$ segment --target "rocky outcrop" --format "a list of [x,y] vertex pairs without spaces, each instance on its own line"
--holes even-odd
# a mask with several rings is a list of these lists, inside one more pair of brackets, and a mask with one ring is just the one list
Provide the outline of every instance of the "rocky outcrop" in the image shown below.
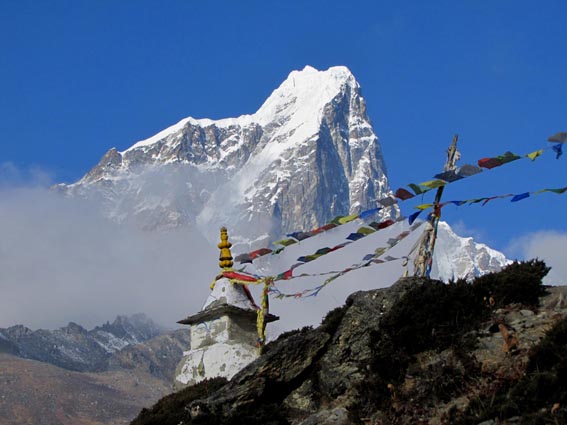
[[[567,321],[566,288],[548,288],[544,295],[540,280],[548,270],[533,262],[519,267],[509,267],[499,274],[491,275],[471,284],[462,282],[448,285],[433,281],[405,277],[390,288],[356,293],[348,298],[345,306],[330,312],[318,329],[306,328],[286,334],[267,346],[265,354],[212,393],[206,391],[206,382],[165,398],[162,404],[184,406],[172,412],[144,410],[132,424],[136,425],[164,423],[168,415],[174,415],[175,424],[212,424],[261,423],[307,425],[322,424],[391,424],[395,423],[474,424],[487,419],[508,419],[491,410],[479,410],[478,405],[483,397],[494,397],[505,388],[514,388],[530,369],[535,350],[550,328]],[[555,402],[554,415],[567,414],[560,394],[545,407],[548,416]]]

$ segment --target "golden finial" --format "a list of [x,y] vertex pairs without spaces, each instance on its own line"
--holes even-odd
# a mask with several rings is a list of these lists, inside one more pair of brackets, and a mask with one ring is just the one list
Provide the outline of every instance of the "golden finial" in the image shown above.
[[228,240],[228,235],[226,227],[222,227],[220,236],[222,241],[218,244],[218,248],[221,250],[219,260],[219,266],[223,269],[231,269],[233,265],[233,258],[230,249],[232,245]]

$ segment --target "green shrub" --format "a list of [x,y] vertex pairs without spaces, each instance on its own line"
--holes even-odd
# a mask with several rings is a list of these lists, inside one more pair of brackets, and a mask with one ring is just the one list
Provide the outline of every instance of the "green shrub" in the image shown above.
[[542,284],[542,279],[546,276],[550,269],[543,261],[535,259],[525,262],[515,262],[505,267],[502,271],[482,276],[476,279],[473,285],[479,297],[493,298],[495,302],[495,307],[501,307],[513,303],[517,303],[532,307],[537,307],[539,301],[539,297],[543,295],[545,290]]
[[333,335],[338,328],[341,322],[349,307],[346,303],[345,305],[333,309],[328,312],[322,322],[322,328],[327,334]]

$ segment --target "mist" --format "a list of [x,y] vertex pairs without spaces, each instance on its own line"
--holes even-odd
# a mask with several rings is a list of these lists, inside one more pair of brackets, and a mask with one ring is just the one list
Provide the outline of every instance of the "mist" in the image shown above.
[[[95,204],[76,198],[70,199],[53,192],[34,181],[34,185],[10,187],[3,182],[0,187],[0,327],[22,324],[33,329],[42,328],[53,329],[73,321],[89,328],[113,319],[116,315],[143,312],[162,325],[173,328],[177,321],[199,310],[207,297],[210,283],[217,268],[218,249],[210,244],[198,230],[186,228],[159,232],[147,232],[127,224],[117,224],[104,218]],[[8,169],[11,178],[22,177],[16,169],[3,165],[4,178]],[[40,175],[43,184],[47,180],[44,175]]]

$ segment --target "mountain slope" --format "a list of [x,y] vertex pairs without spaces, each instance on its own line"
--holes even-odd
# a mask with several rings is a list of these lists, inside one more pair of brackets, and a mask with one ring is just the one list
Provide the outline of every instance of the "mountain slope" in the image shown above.
[[142,343],[164,333],[164,329],[142,314],[138,314],[129,317],[123,316],[118,316],[113,323],[108,323],[88,331],[76,323],[71,322],[65,327],[53,331],[41,329],[34,331],[21,325],[17,325],[6,329],[0,329],[0,352],[6,352],[24,358],[52,364],[65,369],[84,372],[89,371],[100,371],[107,368],[107,362],[111,355],[130,345]]
[[[91,370],[100,369],[95,372],[69,370],[69,362],[62,362],[60,357],[53,356],[43,359],[52,363],[61,363],[66,369],[42,361],[26,359],[5,353],[0,353],[0,425],[25,424],[73,425],[80,424],[87,425],[96,424],[115,425],[128,423],[142,407],[149,405],[171,391],[174,372],[183,352],[189,345],[189,332],[185,329],[163,333],[142,343],[128,345],[106,357],[104,362],[91,365],[85,363],[71,364],[75,369]],[[119,322],[125,323],[123,318],[105,326],[112,326]],[[72,351],[72,346],[66,346]]]

